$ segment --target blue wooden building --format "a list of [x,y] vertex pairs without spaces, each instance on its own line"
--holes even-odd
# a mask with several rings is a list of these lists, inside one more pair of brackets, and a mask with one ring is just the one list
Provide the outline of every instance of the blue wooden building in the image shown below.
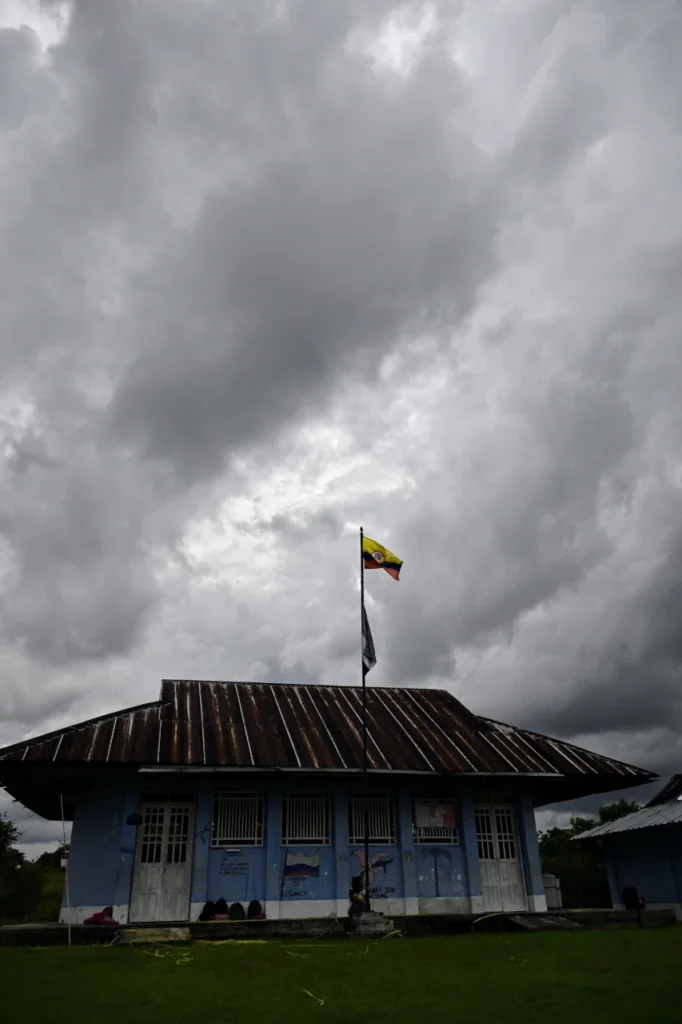
[[620,909],[624,908],[623,890],[631,885],[644,897],[647,907],[654,909],[670,908],[674,910],[677,918],[682,922],[682,775],[675,775],[657,795],[642,808],[615,821],[598,826],[576,837],[577,841],[600,839],[603,843],[604,853],[613,907]]
[[158,700],[0,749],[0,781],[14,798],[47,819],[60,819],[62,804],[73,827],[68,869],[70,900],[62,909],[62,919],[77,922],[111,904],[118,922],[195,921],[207,900],[246,904],[257,899],[269,918],[308,918],[347,914],[349,882],[364,868],[363,829],[365,799],[370,824],[370,886],[375,908],[392,915],[546,910],[533,809],[539,805],[652,781],[652,774],[537,733],[476,716],[447,692],[430,689],[369,688],[368,693],[369,776],[364,787],[361,772],[361,693],[360,688],[166,680]]

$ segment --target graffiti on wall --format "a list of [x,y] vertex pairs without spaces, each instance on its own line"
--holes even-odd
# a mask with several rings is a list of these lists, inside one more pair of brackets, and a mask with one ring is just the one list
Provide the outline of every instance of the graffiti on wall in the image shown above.
[[248,877],[250,868],[248,860],[238,859],[233,858],[229,853],[223,853],[219,867],[219,874],[227,876],[244,876]]
[[250,862],[242,854],[223,850],[217,872],[226,883],[225,891],[230,900],[247,900],[250,874]]

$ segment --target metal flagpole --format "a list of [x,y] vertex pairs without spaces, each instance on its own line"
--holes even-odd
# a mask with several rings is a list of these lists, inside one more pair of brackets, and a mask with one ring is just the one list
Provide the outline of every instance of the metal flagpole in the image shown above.
[[369,891],[369,874],[370,870],[369,857],[369,818],[368,795],[368,768],[367,745],[367,712],[366,673],[364,658],[365,633],[364,628],[364,575],[363,528],[360,526],[360,585],[361,607],[360,611],[361,625],[361,659],[362,681],[362,761],[363,783],[363,830],[365,865],[365,881],[364,892],[366,909],[370,910]]
[[59,793],[63,836],[63,846],[65,859],[65,891],[67,914],[68,942],[68,946],[71,947],[72,942],[71,925],[72,927],[71,916],[71,911],[68,869],[69,871],[69,860],[67,846],[64,807],[63,795]]

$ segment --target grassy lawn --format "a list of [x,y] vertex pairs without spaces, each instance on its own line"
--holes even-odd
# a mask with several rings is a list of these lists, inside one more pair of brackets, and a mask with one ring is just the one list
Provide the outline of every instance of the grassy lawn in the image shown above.
[[496,1024],[500,1022],[594,1024],[679,1024],[682,1012],[682,927],[650,931],[627,931],[374,940],[370,944],[358,940],[255,944],[225,943],[152,951],[119,946],[39,949],[0,949],[0,987],[4,1020],[17,1024],[69,1024],[85,1019],[107,1020],[120,1024],[243,1024],[266,1021],[276,1024],[319,1022],[415,1024],[455,1020],[459,1024]]

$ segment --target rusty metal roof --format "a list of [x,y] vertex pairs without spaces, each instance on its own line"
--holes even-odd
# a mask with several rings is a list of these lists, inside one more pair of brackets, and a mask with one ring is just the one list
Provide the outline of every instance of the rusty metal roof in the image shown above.
[[[0,749],[0,767],[12,764],[69,766],[88,765],[184,766],[262,769],[356,771],[361,762],[361,688],[336,686],[163,680],[160,700],[108,715]],[[476,716],[448,692],[436,689],[368,688],[368,757],[370,770],[385,772],[500,775],[529,775],[559,778],[583,778],[597,792],[608,779],[613,789],[652,781],[654,774],[537,733]]]

